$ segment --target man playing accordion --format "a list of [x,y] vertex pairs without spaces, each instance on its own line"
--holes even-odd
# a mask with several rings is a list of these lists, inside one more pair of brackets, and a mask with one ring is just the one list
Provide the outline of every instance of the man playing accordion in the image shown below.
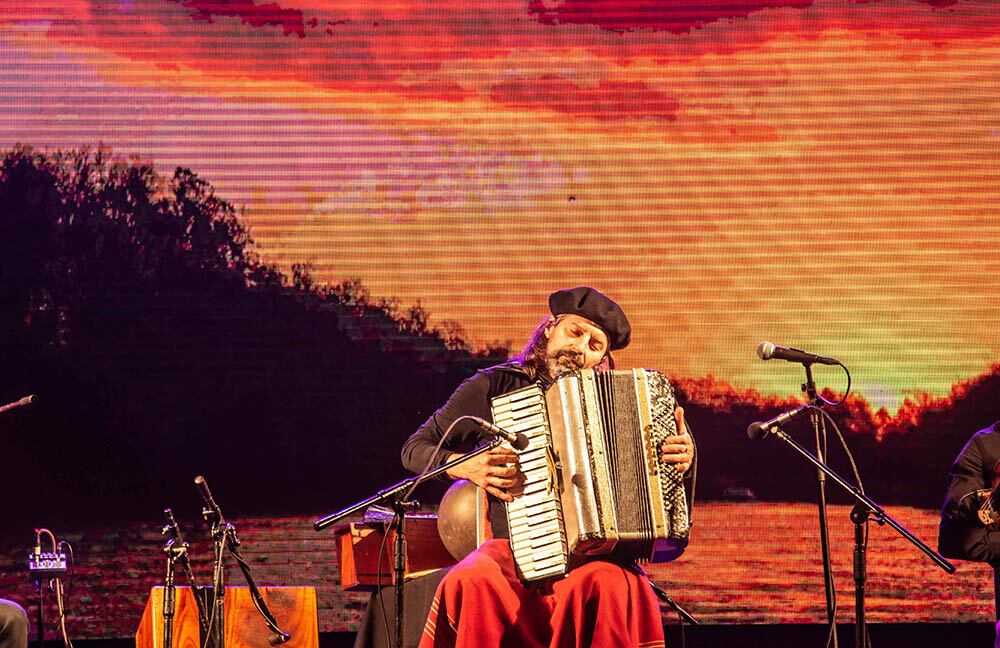
[[[456,466],[447,475],[453,479],[468,479],[488,492],[493,536],[449,571],[437,589],[420,643],[421,647],[444,646],[663,646],[663,632],[658,601],[644,574],[633,564],[619,564],[609,559],[590,559],[573,567],[566,576],[528,584],[519,579],[509,543],[505,503],[510,502],[521,478],[517,454],[502,446]],[[506,363],[483,370],[461,384],[451,397],[403,444],[402,463],[413,472],[436,467],[490,439],[473,421],[461,420],[444,441],[442,453],[434,454],[442,435],[461,416],[474,416],[491,421],[491,399],[537,383],[546,388],[563,372],[612,366],[611,352],[628,346],[632,330],[621,306],[591,287],[558,290],[549,297],[550,314],[539,326],[522,352]],[[693,444],[685,426],[681,407],[675,409],[676,433],[658,447],[659,459],[683,473],[690,468],[694,454]]]

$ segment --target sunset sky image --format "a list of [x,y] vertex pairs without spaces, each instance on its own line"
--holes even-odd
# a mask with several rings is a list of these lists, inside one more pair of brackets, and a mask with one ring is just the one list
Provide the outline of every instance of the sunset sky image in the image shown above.
[[[556,288],[590,283],[622,302],[633,323],[634,343],[618,357],[620,365],[654,367],[682,377],[714,377],[768,394],[795,395],[802,380],[800,368],[758,361],[753,350],[762,339],[836,357],[851,369],[856,389],[875,406],[893,410],[914,391],[942,395],[1000,360],[1000,16],[994,2],[951,0],[742,0],[723,4],[692,0],[522,0],[369,3],[310,0],[46,0],[29,3],[0,0],[0,146],[29,145],[41,150],[105,146],[119,156],[152,162],[164,176],[180,165],[196,171],[242,211],[263,259],[286,270],[305,262],[321,282],[359,276],[373,293],[424,304],[436,322],[456,321],[476,346],[507,339],[517,348],[546,311],[546,296]],[[841,373],[823,369],[820,384],[843,390]]]

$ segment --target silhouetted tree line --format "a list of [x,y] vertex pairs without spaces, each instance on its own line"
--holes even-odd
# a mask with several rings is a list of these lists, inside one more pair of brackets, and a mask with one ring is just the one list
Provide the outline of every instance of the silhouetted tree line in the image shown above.
[[[922,393],[906,400],[894,416],[883,410],[874,411],[862,396],[850,395],[843,405],[826,408],[839,428],[852,453],[867,493],[881,503],[936,507],[942,504],[951,464],[972,434],[1000,419],[1000,364],[994,364],[982,375],[955,385],[949,395],[938,399]],[[740,390],[710,377],[701,379],[673,378],[696,436],[702,467],[697,489],[701,497],[713,499],[737,496],[736,489],[750,489],[759,500],[811,501],[817,497],[816,470],[777,438],[750,440],[745,431],[753,421],[763,421],[802,404],[803,399],[766,397],[753,390]],[[855,477],[842,446],[832,427],[827,425],[826,461],[841,475],[853,483]],[[800,443],[815,453],[816,439],[807,417],[799,419],[784,427]],[[828,481],[827,492],[832,502],[854,501]],[[821,394],[835,402],[843,396],[825,388]]]
[[[40,403],[0,418],[0,446],[4,456],[5,529],[18,530],[17,523],[40,525],[157,518],[166,505],[190,520],[201,510],[192,477],[204,474],[229,515],[332,512],[405,475],[397,459],[401,443],[466,376],[507,356],[505,344],[470,351],[458,323],[432,327],[421,303],[406,307],[398,299],[374,297],[358,278],[332,284],[318,284],[307,265],[294,266],[290,277],[262,261],[237,211],[190,169],[163,178],[149,165],[112,159],[102,150],[44,154],[20,146],[6,153],[0,167],[0,401],[36,392]],[[853,451],[868,491],[885,504],[939,505],[951,461],[972,432],[1000,418],[1000,368],[996,367],[942,399],[916,398],[892,417],[854,396],[832,412]],[[797,405],[797,400],[766,397],[707,378],[674,377],[700,446],[699,498],[722,498],[747,487],[761,499],[810,501],[815,495],[815,472],[774,439],[747,440],[745,426]],[[851,475],[838,442],[831,432],[828,451],[836,470]],[[814,444],[806,422],[789,427],[806,446]],[[831,499],[846,501],[831,487]]]
[[402,441],[469,373],[507,357],[500,344],[470,352],[456,323],[433,329],[421,304],[406,308],[396,299],[375,298],[358,279],[332,286],[316,285],[307,267],[296,267],[290,278],[261,261],[234,207],[218,197],[208,183],[186,168],[161,178],[150,165],[110,159],[102,150],[44,154],[21,146],[5,154],[0,169],[0,400],[35,392],[40,402],[0,419],[0,443],[4,457],[3,488],[21,494],[5,504],[5,520],[109,520],[158,517],[164,505],[197,516],[199,499],[191,479],[202,472],[232,514],[279,512],[327,512],[405,475],[397,457]]

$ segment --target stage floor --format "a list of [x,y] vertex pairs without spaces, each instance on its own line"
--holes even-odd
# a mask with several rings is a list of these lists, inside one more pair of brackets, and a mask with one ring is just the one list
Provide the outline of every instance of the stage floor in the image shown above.
[[[783,625],[717,625],[686,628],[683,648],[804,648],[824,648],[827,635],[827,627],[811,624],[787,624]],[[994,636],[994,625],[986,623],[926,624],[872,624],[869,632],[872,648],[914,648],[920,646],[959,646],[973,648],[991,646]],[[320,648],[350,648],[354,647],[355,633],[351,632],[320,633]],[[74,641],[75,648],[134,648],[134,641],[130,638],[114,639],[91,639]],[[853,625],[841,624],[838,629],[839,647],[852,648],[855,642]],[[666,644],[670,648],[682,648],[679,628],[669,627]],[[47,641],[49,648],[62,644]],[[33,641],[30,648],[38,648]]]

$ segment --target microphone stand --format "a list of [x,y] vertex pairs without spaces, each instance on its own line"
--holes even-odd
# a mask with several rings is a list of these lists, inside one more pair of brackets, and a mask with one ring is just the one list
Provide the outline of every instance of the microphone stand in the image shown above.
[[420,483],[429,480],[474,457],[498,447],[505,439],[497,436],[493,440],[430,471],[414,477],[408,478],[342,510],[326,516],[314,522],[314,530],[321,531],[353,514],[379,503],[390,500],[395,514],[389,529],[396,528],[396,535],[394,546],[394,591],[396,604],[395,617],[395,646],[399,648],[403,647],[403,612],[404,606],[403,589],[405,572],[406,554],[405,528],[404,523],[406,511],[419,509],[420,503],[409,498],[413,491]]
[[865,616],[865,604],[867,571],[866,540],[866,526],[871,512],[860,503],[856,503],[851,512],[850,517],[854,526],[853,576],[855,584],[855,645],[861,648],[867,647],[867,630]]
[[202,641],[202,646],[212,646],[212,648],[224,648],[224,617],[225,613],[224,598],[225,581],[224,562],[224,547],[228,533],[228,526],[222,517],[221,512],[217,513],[210,507],[205,507],[202,512],[203,517],[211,526],[210,534],[213,541],[213,563],[212,600],[207,628],[206,636]]
[[[172,648],[172,620],[175,613],[175,563],[180,562],[193,593],[197,590],[197,586],[190,563],[188,551],[189,545],[184,540],[171,509],[167,507],[164,511],[166,523],[161,532],[168,538],[163,548],[167,556],[167,568],[165,580],[163,608],[164,627],[163,648]],[[207,636],[208,628],[201,600],[196,597],[196,606],[201,632]]]
[[167,556],[167,566],[164,591],[163,610],[164,627],[163,632],[163,648],[172,648],[172,639],[173,629],[172,624],[175,611],[175,590],[174,567],[175,563],[182,555],[186,554],[187,548],[186,544],[176,544],[174,539],[168,539],[163,549]]
[[202,493],[207,505],[203,510],[203,518],[211,523],[211,533],[215,546],[213,619],[215,624],[209,630],[216,633],[216,648],[223,648],[224,590],[224,553],[227,549],[237,562],[246,581],[255,607],[273,634],[267,641],[273,647],[291,640],[291,635],[281,630],[263,598],[252,575],[250,567],[239,551],[240,542],[234,525],[225,521],[220,508],[214,500],[203,477],[199,475],[195,481]]
[[824,475],[840,486],[857,501],[850,517],[855,525],[854,575],[856,586],[856,617],[855,638],[857,648],[864,648],[866,633],[865,618],[865,598],[866,554],[864,546],[865,535],[864,526],[870,516],[880,525],[887,524],[926,555],[947,573],[952,575],[956,570],[955,566],[915,536],[882,509],[877,503],[841,477],[782,430],[778,425],[769,430],[810,462]]
[[[828,624],[832,629],[831,634],[833,648],[838,648],[838,640],[835,628],[836,624],[836,616],[835,593],[829,541],[826,489],[826,477],[823,470],[817,470],[818,488],[818,508],[821,548],[821,555],[823,566],[825,595]],[[826,433],[819,411],[811,408],[809,414],[816,442],[816,458],[821,463],[825,463]],[[809,405],[818,408],[822,402],[818,395],[811,368],[811,363],[803,362],[807,381],[802,386],[802,390],[806,393]]]
[[45,648],[44,627],[44,616],[43,611],[44,601],[43,576],[38,576],[35,582],[37,590],[38,605],[36,627],[37,631],[36,635],[38,648]]

